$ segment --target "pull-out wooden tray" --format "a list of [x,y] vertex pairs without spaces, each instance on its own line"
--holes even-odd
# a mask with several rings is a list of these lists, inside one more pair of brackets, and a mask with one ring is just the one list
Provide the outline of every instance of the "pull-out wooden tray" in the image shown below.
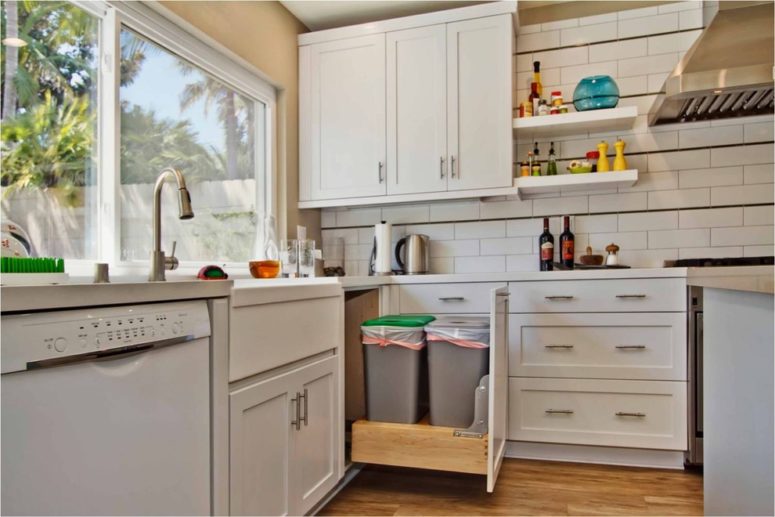
[[446,427],[430,426],[426,416],[419,424],[404,424],[357,420],[352,427],[352,458],[353,462],[406,467],[487,475],[488,444],[488,435],[478,438],[454,436],[454,428]]

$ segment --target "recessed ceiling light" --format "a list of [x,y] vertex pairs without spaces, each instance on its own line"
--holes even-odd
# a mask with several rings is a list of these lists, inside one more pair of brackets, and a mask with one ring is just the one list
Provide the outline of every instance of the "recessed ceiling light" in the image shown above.
[[19,38],[13,37],[8,37],[1,40],[2,44],[12,47],[22,47],[27,45],[26,41]]

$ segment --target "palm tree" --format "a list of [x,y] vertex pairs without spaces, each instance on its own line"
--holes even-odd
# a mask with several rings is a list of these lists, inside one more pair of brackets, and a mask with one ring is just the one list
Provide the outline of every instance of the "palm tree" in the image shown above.
[[[14,80],[18,66],[18,47],[14,45],[4,45],[5,55],[5,81],[3,86],[2,109],[2,119],[7,120],[15,114],[16,106],[16,89]],[[5,38],[18,38],[18,9],[16,0],[8,0],[4,3],[5,7]]]

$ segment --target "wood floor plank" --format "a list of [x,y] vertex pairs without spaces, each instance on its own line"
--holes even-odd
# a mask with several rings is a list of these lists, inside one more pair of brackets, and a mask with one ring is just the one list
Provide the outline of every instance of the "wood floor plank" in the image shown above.
[[487,494],[484,476],[390,467],[368,466],[321,511],[319,515],[599,515],[703,515],[702,475],[694,472],[599,465],[507,459],[503,463],[495,493]]

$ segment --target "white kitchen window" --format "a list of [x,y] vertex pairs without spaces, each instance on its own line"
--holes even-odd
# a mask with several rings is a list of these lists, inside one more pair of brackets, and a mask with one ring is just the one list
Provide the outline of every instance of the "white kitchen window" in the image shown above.
[[[8,132],[3,108],[3,219],[12,219],[28,231],[39,255],[65,256],[72,272],[89,272],[92,260],[111,262],[121,270],[145,270],[152,245],[151,220],[153,186],[157,175],[167,165],[180,169],[187,180],[195,215],[194,220],[178,221],[173,187],[164,187],[162,246],[169,253],[175,240],[180,264],[243,263],[252,257],[265,214],[273,214],[273,157],[271,152],[274,133],[275,91],[259,72],[199,34],[182,29],[159,5],[134,2],[4,2],[3,23],[7,26],[9,7],[52,11],[40,22],[23,24],[31,15],[17,16],[19,36],[31,47],[15,47],[21,59],[46,44],[54,62],[40,83],[68,80],[70,97],[48,95],[41,87],[34,107],[51,101],[61,113],[71,97],[81,108],[82,125],[49,128],[50,133],[83,137],[75,159],[70,149],[50,138],[34,138],[22,131]],[[14,154],[24,156],[25,144],[40,147],[48,162],[32,157],[32,172],[59,171],[59,176],[32,178]],[[30,118],[31,109],[17,101],[16,119]],[[14,82],[23,93],[26,76]],[[9,46],[3,41],[4,65]],[[7,64],[3,69],[3,87],[6,79]]]

